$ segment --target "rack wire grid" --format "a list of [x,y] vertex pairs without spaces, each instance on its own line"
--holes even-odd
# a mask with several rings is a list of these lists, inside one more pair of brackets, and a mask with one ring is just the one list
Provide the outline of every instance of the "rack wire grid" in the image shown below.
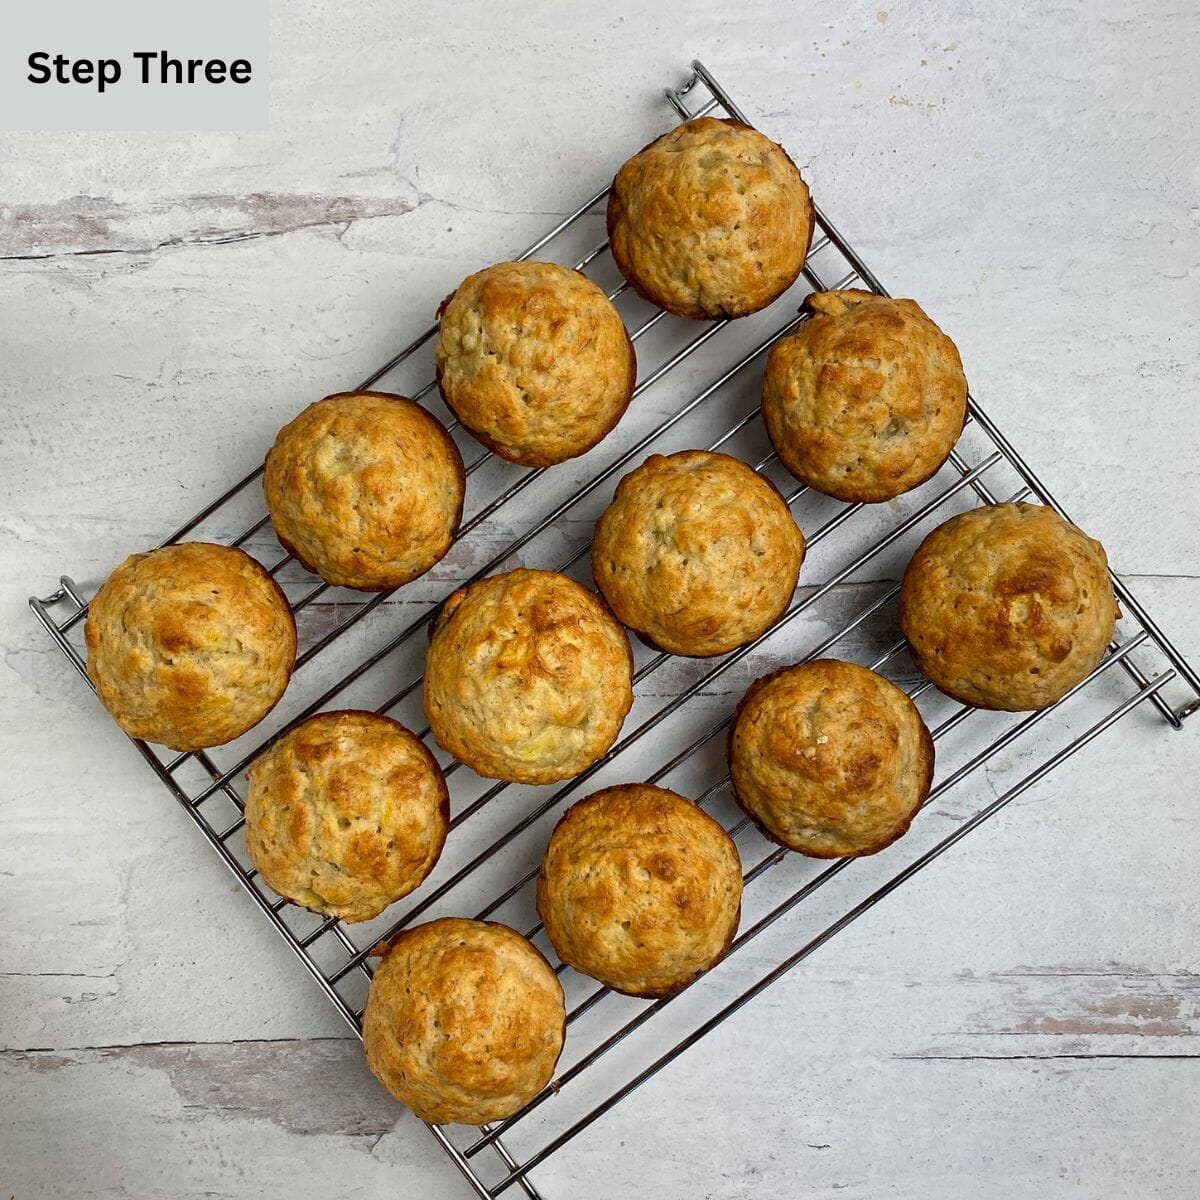
[[[621,997],[557,963],[568,1001],[568,1039],[554,1081],[513,1117],[478,1129],[429,1127],[478,1197],[496,1197],[514,1187],[538,1198],[532,1172],[753,998],[1104,731],[1147,704],[1175,730],[1200,707],[1200,679],[1118,577],[1112,577],[1125,616],[1103,662],[1055,706],[1025,715],[984,712],[952,702],[917,676],[894,627],[895,580],[919,538],[941,519],[974,505],[1029,496],[1063,510],[973,397],[964,436],[942,472],[914,493],[886,505],[843,504],[798,486],[782,471],[758,420],[758,370],[769,347],[801,323],[794,304],[809,288],[883,287],[818,207],[813,247],[797,290],[756,318],[696,324],[651,309],[621,281],[601,242],[606,185],[519,256],[552,255],[607,285],[637,344],[641,368],[634,403],[618,431],[582,460],[552,470],[520,470],[480,451],[450,419],[449,426],[468,451],[468,510],[456,547],[440,567],[393,598],[342,592],[308,576],[274,541],[253,471],[173,533],[164,545],[194,535],[245,547],[268,566],[289,597],[302,636],[296,674],[283,702],[266,723],[227,747],[178,754],[135,741],[141,754],[356,1034],[372,969],[371,947],[419,918],[455,913],[503,920],[533,937],[556,963],[535,915],[531,886],[550,829],[565,806],[588,786],[637,779],[669,784],[707,806],[734,835],[746,870],[742,926],[726,961],[675,998],[650,1002]],[[517,563],[586,571],[591,524],[620,475],[647,452],[693,445],[696,421],[724,432],[705,444],[741,455],[780,485],[809,541],[797,595],[775,627],[756,641],[715,660],[686,660],[636,647],[636,705],[612,751],[581,775],[553,790],[489,783],[434,749],[453,783],[452,831],[443,858],[425,886],[371,923],[347,926],[282,901],[260,883],[246,856],[242,831],[244,768],[293,721],[335,704],[389,712],[429,737],[420,714],[423,632],[450,588]],[[924,813],[906,837],[872,859],[820,862],[789,853],[766,841],[730,802],[722,736],[737,695],[766,668],[831,655],[863,662],[899,682],[919,705],[937,743],[937,776]],[[30,600],[33,611],[85,681],[81,631],[88,599],[66,575],[52,596]],[[681,121],[715,111],[750,122],[698,60],[683,84],[664,93]],[[414,367],[437,327],[433,324],[360,384],[365,389]],[[953,815],[937,810],[987,763],[993,800],[976,805],[956,793]],[[759,975],[738,966],[743,948],[759,939],[771,968]],[[436,383],[429,381],[410,394],[437,407]],[[669,376],[686,400],[674,405],[663,381]]]

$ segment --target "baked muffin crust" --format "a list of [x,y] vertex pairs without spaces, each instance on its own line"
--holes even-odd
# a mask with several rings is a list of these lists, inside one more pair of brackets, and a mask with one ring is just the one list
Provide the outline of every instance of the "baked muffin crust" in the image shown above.
[[426,1122],[478,1124],[502,1119],[515,1113],[550,1081],[565,1038],[565,1011],[562,987],[547,961],[531,943],[506,925],[456,918],[446,918],[409,928],[395,937],[374,974],[363,1018],[363,1040],[368,1066],[388,1091]]
[[624,323],[602,289],[582,274],[551,262],[500,262],[466,278],[441,307],[434,355],[440,391],[448,406],[479,441],[505,459],[526,466],[549,466],[582,454],[598,443],[618,422],[630,401],[636,381],[636,355]]
[[478,581],[449,596],[433,628],[426,661],[424,712],[439,745],[483,776],[539,785],[572,777],[601,757],[613,743],[632,704],[632,655],[626,633],[593,592],[559,573],[522,568]]
[[252,558],[239,549],[191,541],[129,556],[107,579],[90,603],[85,629],[88,675],[103,705],[127,734],[177,750],[189,751],[227,743],[257,724],[281,697],[289,681],[296,654],[296,627],[286,600],[272,577]]
[[646,784],[628,784],[600,790],[572,805],[554,828],[537,880],[537,910],[560,960],[618,991],[641,997],[660,997],[677,993],[725,956],[738,926],[742,888],[741,865],[735,845],[721,825],[690,801],[669,790]]
[[929,480],[945,462],[962,431],[967,409],[967,386],[957,348],[913,300],[884,298],[865,291],[849,290],[810,294],[804,305],[811,315],[798,329],[775,344],[768,357],[762,393],[762,413],[769,436],[783,463],[800,481],[824,493],[846,501],[876,502],[890,499]]
[[828,659],[783,668],[757,680],[737,704],[726,746],[735,799],[771,840],[806,855],[824,858],[867,855],[880,851],[903,834],[928,794],[934,766],[934,745],[925,723],[907,694],[876,673],[855,664]]
[[695,319],[744,316],[770,304],[797,279],[807,255],[813,230],[813,209],[808,189],[786,151],[761,133],[735,120],[701,117],[682,124],[646,146],[624,164],[614,179],[607,206],[607,227],[613,257],[623,276],[640,295],[669,312]]
[[251,764],[245,811],[245,835],[248,852],[263,881],[279,894],[318,913],[354,922],[372,919],[394,901],[412,892],[434,868],[444,844],[449,822],[449,794],[439,765],[423,743],[394,719],[370,712],[339,711],[316,714],[292,728]]
[[721,654],[754,639],[776,621],[791,600],[804,554],[804,539],[785,502],[773,485],[738,459],[716,452],[692,450],[665,456],[653,455],[619,482],[613,500],[597,522],[592,550],[594,581],[618,617],[652,645],[676,654],[703,657]]
[[1039,709],[1055,702],[1100,664],[1119,614],[1102,546],[1048,507],[1020,502],[982,507],[954,516],[927,535],[905,571],[899,599],[899,622],[917,668],[948,696],[979,707],[1015,711]]
[[461,519],[466,479],[460,453],[444,427],[419,405],[404,397],[374,391],[335,394],[312,404],[281,430],[267,456],[262,488],[279,543],[305,567],[332,585],[370,591],[391,590],[423,574],[442,558],[451,545]]

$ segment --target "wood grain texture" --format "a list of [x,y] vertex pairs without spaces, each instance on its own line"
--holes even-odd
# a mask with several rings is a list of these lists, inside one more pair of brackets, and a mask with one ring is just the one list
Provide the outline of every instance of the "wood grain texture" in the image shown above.
[[[669,121],[657,90],[699,54],[766,131],[789,147],[822,205],[894,293],[915,296],[960,345],[972,388],[1193,661],[1200,659],[1200,430],[1195,413],[1200,285],[1200,103],[1193,83],[1200,11],[1176,0],[1006,8],[945,0],[829,6],[750,0],[732,21],[728,4],[574,6],[306,2],[273,8],[270,131],[238,134],[0,134],[0,314],[4,314],[0,455],[0,817],[0,1104],[0,1189],[17,1197],[462,1197],[463,1183],[427,1135],[374,1085],[343,1025],[30,618],[24,600],[68,571],[90,592],[123,555],[151,543],[260,460],[277,427],[313,397],[354,384],[427,325],[438,302],[467,272],[525,246]],[[1200,811],[1195,802],[1200,730],[1171,734],[1143,707],[755,1001],[536,1173],[545,1196],[1013,1198],[1189,1200],[1200,1192]],[[935,804],[888,855],[855,866],[604,1061],[587,1095],[594,1101],[1088,724],[1082,709],[1065,709]],[[564,467],[470,534],[433,573],[357,626],[329,670],[382,643],[608,462],[603,450]],[[627,770],[648,769],[728,709],[752,676],[810,648],[899,577],[904,545],[878,558],[770,645],[713,684]],[[671,413],[762,329],[747,321],[639,398],[628,415],[629,438]],[[756,400],[751,370],[673,432],[664,448],[706,444]],[[583,543],[612,488],[601,488],[528,548],[523,561],[550,567]],[[697,677],[694,665],[673,661],[643,681],[634,720]],[[462,855],[543,792],[502,796],[446,855]],[[791,859],[764,876],[755,904],[774,902],[820,869]],[[419,637],[363,685],[382,694],[420,666]],[[568,1086],[517,1148],[587,1106]],[[812,552],[800,595],[837,571],[844,543]],[[307,609],[301,635],[312,640],[348,615],[344,603]],[[886,612],[855,637],[855,654],[879,652],[895,635]],[[534,864],[545,836],[538,826],[504,858],[506,871]],[[389,384],[412,392],[426,380],[427,356]],[[485,899],[465,890],[435,911],[470,912]],[[470,509],[507,475],[475,475]],[[505,915],[533,924],[523,897]],[[945,753],[969,752],[968,728]]]

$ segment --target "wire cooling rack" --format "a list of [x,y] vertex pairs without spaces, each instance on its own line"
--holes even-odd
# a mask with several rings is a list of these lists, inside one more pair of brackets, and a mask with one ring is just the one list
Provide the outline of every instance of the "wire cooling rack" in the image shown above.
[[[816,237],[799,289],[754,318],[697,325],[647,307],[619,279],[601,237],[607,185],[518,257],[556,257],[608,286],[637,345],[641,368],[633,405],[616,433],[583,459],[551,470],[522,470],[496,460],[447,422],[466,450],[469,506],[457,545],[439,569],[391,597],[344,593],[308,576],[273,540],[254,470],[167,538],[167,544],[191,536],[243,546],[267,565],[289,597],[302,636],[296,674],[283,702],[264,724],[228,747],[178,754],[135,741],[139,751],[357,1034],[371,970],[369,950],[382,937],[420,918],[456,913],[503,920],[534,937],[555,962],[534,912],[531,886],[549,831],[567,803],[597,786],[636,778],[668,784],[708,807],[734,835],[746,868],[743,922],[727,961],[675,998],[650,1002],[621,997],[557,964],[568,999],[568,1041],[554,1081],[519,1113],[490,1127],[429,1127],[478,1197],[495,1197],[514,1187],[538,1198],[532,1173],[616,1105],[827,941],[1097,736],[1147,703],[1175,730],[1200,707],[1200,679],[1122,582],[1113,578],[1125,617],[1103,663],[1059,703],[1032,714],[993,714],[954,704],[916,676],[894,624],[895,581],[916,543],[937,522],[975,504],[1029,496],[1063,510],[973,398],[963,439],[942,472],[916,492],[885,505],[842,504],[797,486],[780,468],[757,418],[761,362],[770,345],[800,324],[795,304],[807,290],[858,285],[885,294],[880,283],[818,208]],[[438,602],[457,584],[520,563],[586,574],[591,524],[621,475],[647,453],[696,445],[696,428],[707,429],[706,445],[739,454],[780,484],[808,539],[808,555],[793,602],[775,629],[717,660],[683,660],[637,647],[635,707],[610,754],[574,780],[553,790],[486,782],[437,751],[452,783],[452,829],[442,861],[424,886],[372,923],[348,926],[285,903],[261,885],[245,854],[242,831],[244,769],[259,751],[293,721],[326,707],[373,707],[429,735],[419,712],[424,633]],[[937,741],[937,774],[925,811],[906,837],[873,859],[817,863],[768,844],[730,802],[722,738],[735,699],[754,676],[778,665],[825,655],[861,661],[901,683],[921,709]],[[65,575],[53,596],[30,599],[32,610],[86,681],[81,637],[88,597]],[[680,120],[717,111],[750,123],[703,65],[695,61],[685,83],[664,93]],[[400,388],[404,368],[428,380],[431,326],[359,385]],[[986,766],[991,801],[975,806],[963,784]],[[772,966],[757,976],[739,952],[756,939]],[[441,412],[434,382],[428,381],[408,393]]]

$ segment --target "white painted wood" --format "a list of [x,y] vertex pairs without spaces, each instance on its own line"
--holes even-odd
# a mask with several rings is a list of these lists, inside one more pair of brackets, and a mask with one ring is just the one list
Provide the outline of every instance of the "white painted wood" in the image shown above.
[[[453,1167],[372,1082],[343,1026],[22,607],[66,570],[91,590],[122,555],[154,541],[259,459],[278,425],[310,398],[354,383],[418,331],[462,273],[525,245],[669,120],[657,92],[699,54],[761,125],[791,148],[828,212],[895,293],[917,296],[959,341],[975,391],[1193,660],[1200,659],[1195,348],[1200,300],[1200,106],[1194,85],[1200,11],[1166,0],[1011,9],[975,3],[729,5],[397,5],[359,0],[341,6],[278,4],[272,16],[272,130],[245,134],[0,134],[0,264],[5,430],[0,446],[0,644],[4,652],[0,866],[0,1188],[18,1197],[464,1196]],[[1200,896],[1197,729],[1172,734],[1144,707],[775,986],[536,1174],[546,1196],[1193,1197],[1199,1190]],[[852,870],[609,1059],[589,1095],[595,1100],[857,899],[1088,724],[1084,711],[1063,710],[1000,764],[946,796],[892,852]],[[522,525],[613,457],[603,446],[476,531],[435,574],[354,632],[355,646],[373,646],[500,549]],[[754,671],[817,643],[903,567],[900,547],[697,701],[698,716],[663,731],[671,745],[724,713]],[[751,324],[638,400],[626,437],[661,420],[758,329]],[[752,370],[671,441],[703,445],[754,399]],[[585,539],[603,490],[529,552],[548,565]],[[696,675],[672,663],[642,687],[642,715]],[[796,859],[763,878],[762,904],[820,869]],[[809,559],[807,584],[829,577],[842,550],[829,547]],[[499,799],[480,829],[528,804],[528,791]],[[895,632],[881,619],[862,641],[883,648]],[[537,830],[508,865],[536,862]],[[548,1124],[581,1102],[563,1089]]]

